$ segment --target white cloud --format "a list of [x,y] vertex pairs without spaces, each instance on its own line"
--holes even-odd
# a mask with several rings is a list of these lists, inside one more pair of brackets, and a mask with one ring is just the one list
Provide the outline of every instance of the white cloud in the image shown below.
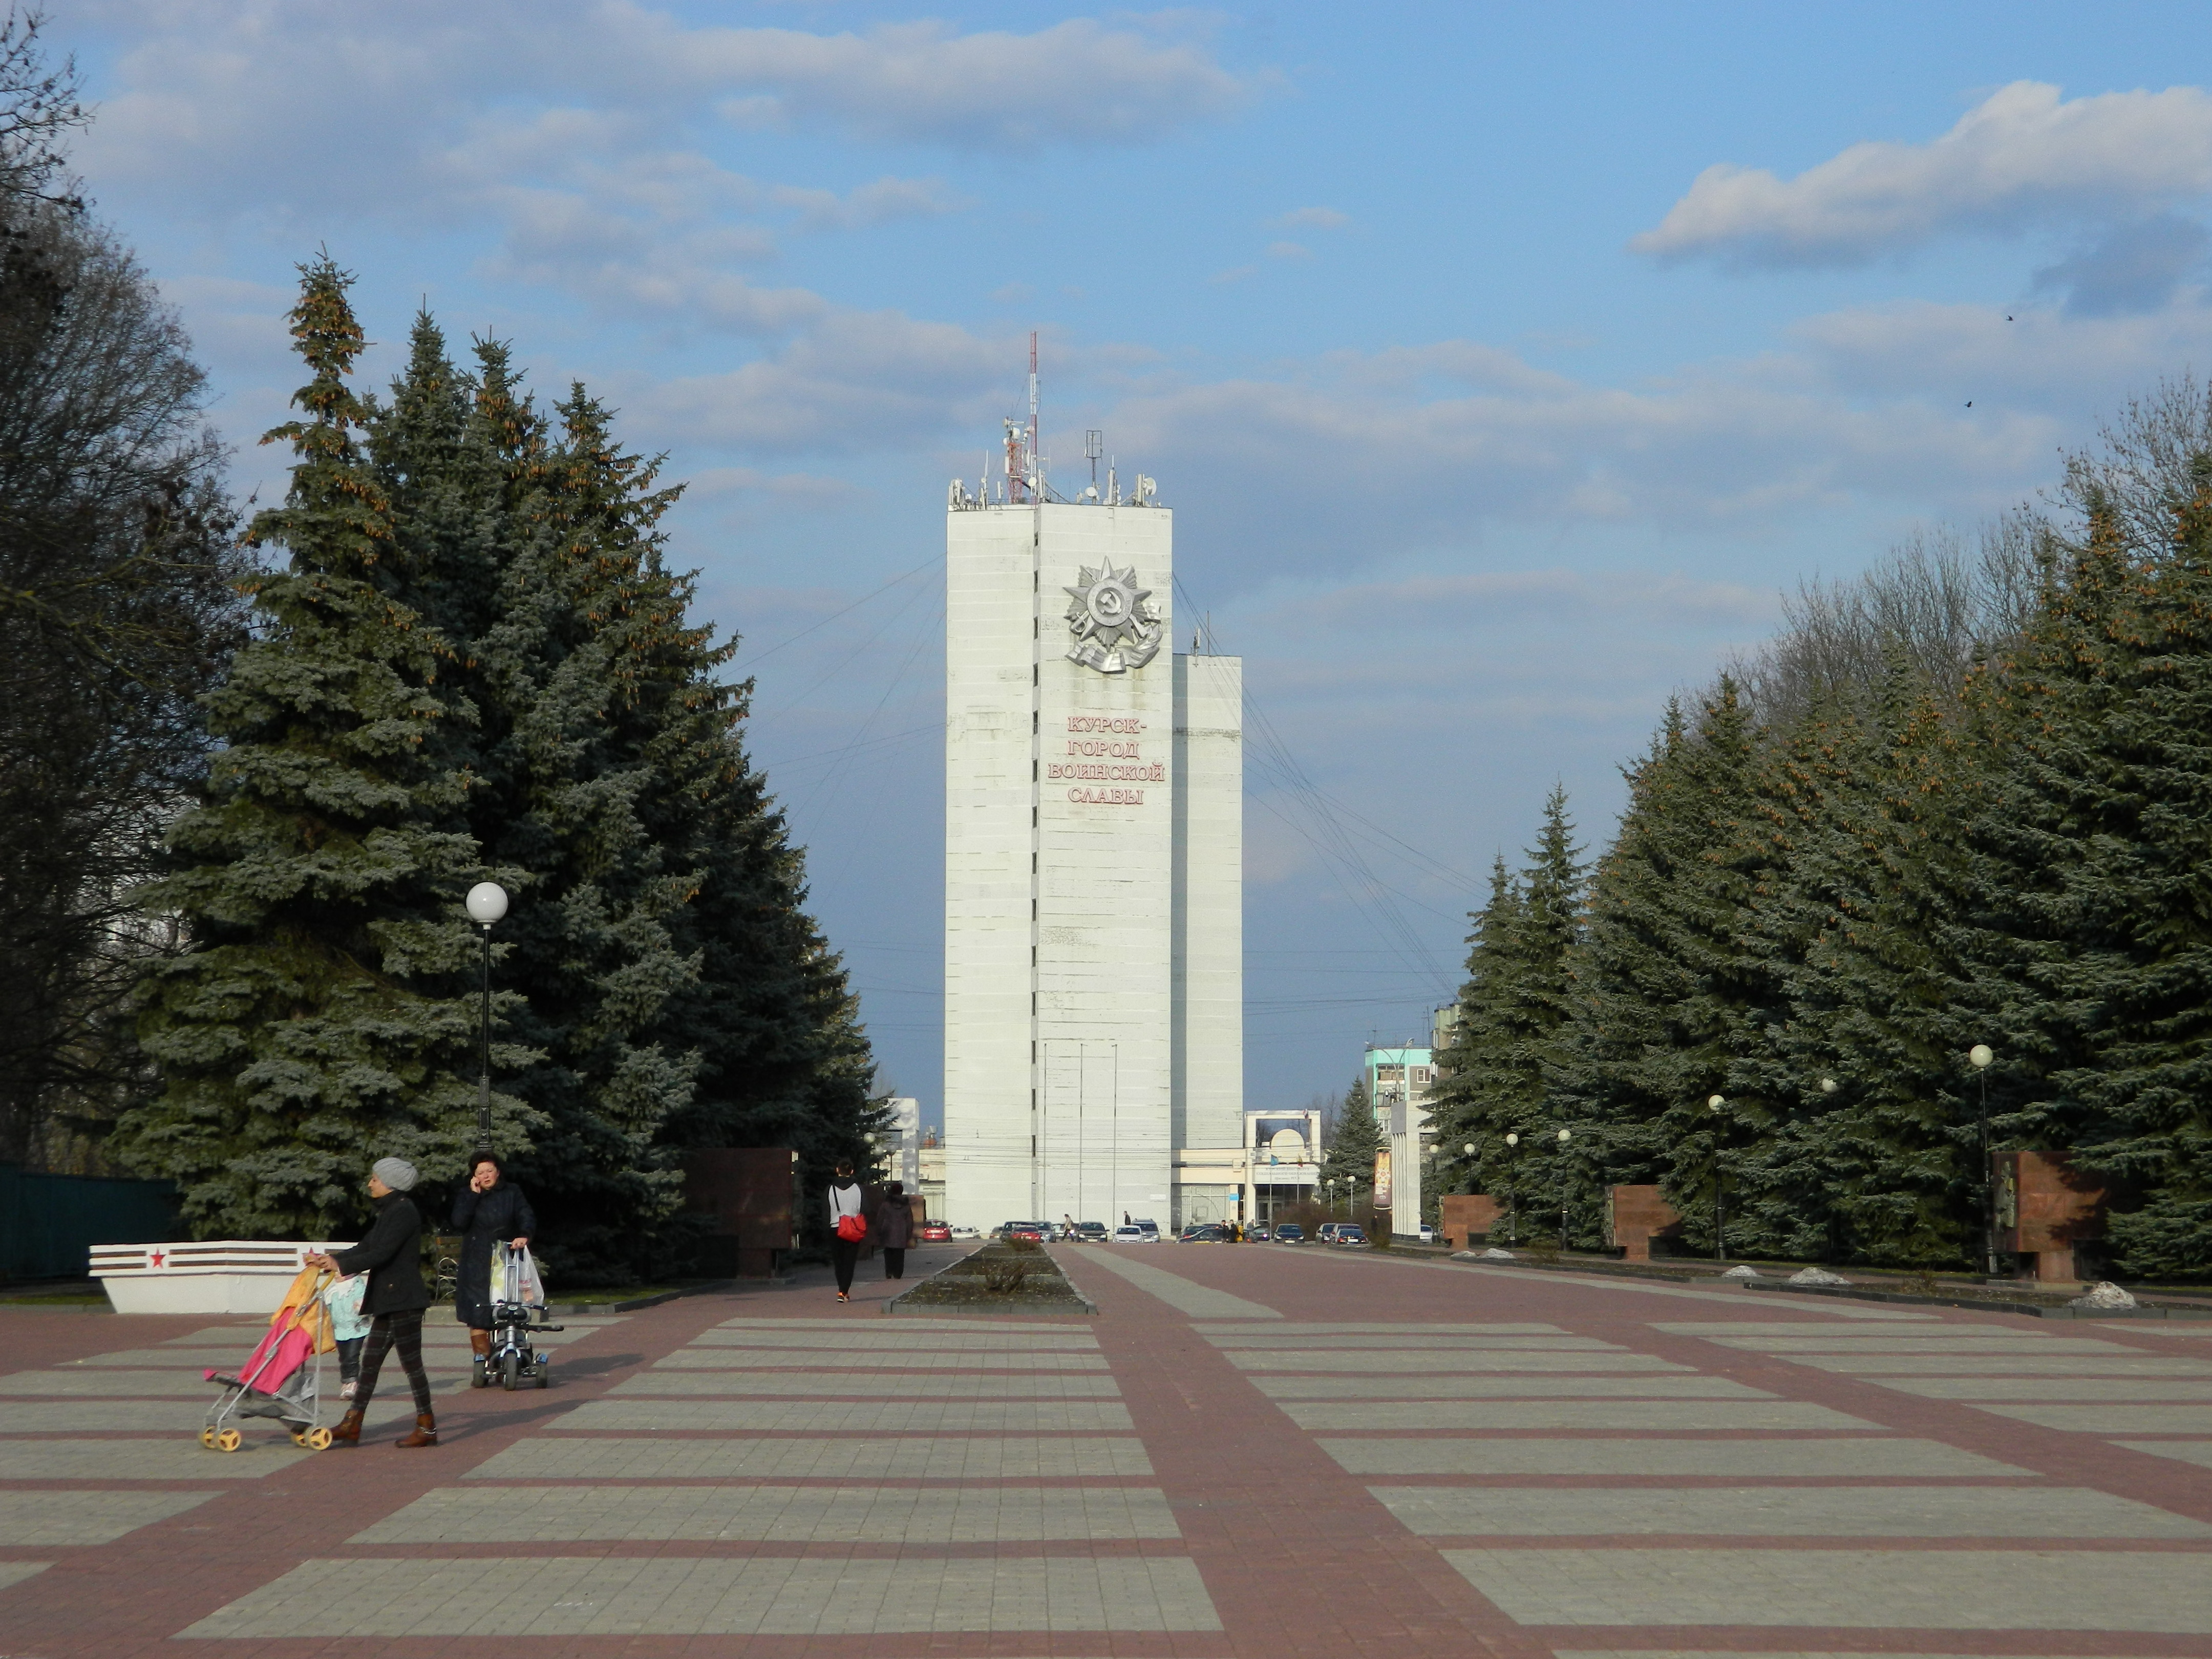
[[1786,182],[1770,171],[1721,164],[1706,169],[1656,228],[1632,240],[1632,250],[1669,260],[1707,255],[1738,265],[1838,265],[1863,262],[1960,231],[2009,232],[2036,225],[2125,219],[2212,191],[2212,98],[2195,87],[2112,93],[2065,100],[2056,85],[2018,81],[1991,94],[1942,136],[1926,144],[1863,142]]
[[1297,209],[1279,216],[1273,222],[1278,228],[1285,229],[1316,229],[1332,230],[1343,228],[1351,223],[1350,216],[1333,208],[1322,206],[1309,206]]
[[1310,260],[1313,257],[1311,250],[1301,244],[1288,240],[1278,240],[1268,245],[1264,252],[1269,257],[1279,259],[1297,261]]

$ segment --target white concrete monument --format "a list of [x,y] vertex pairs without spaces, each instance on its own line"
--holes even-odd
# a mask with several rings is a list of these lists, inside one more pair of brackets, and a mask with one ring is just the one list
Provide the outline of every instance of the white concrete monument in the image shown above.
[[1046,488],[1035,462],[1033,418],[1028,432],[1009,427],[1007,475],[996,501],[956,481],[948,500],[945,1105],[947,1218],[985,1230],[1012,1218],[1176,1221],[1184,1207],[1173,1181],[1181,1147],[1238,1146],[1243,1125],[1241,882],[1241,659],[1172,652],[1172,519],[1144,477],[1127,500],[1113,483],[1064,501]]

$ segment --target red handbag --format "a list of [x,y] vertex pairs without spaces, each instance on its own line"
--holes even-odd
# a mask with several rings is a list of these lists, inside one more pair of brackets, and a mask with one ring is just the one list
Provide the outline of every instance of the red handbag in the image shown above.
[[856,1214],[842,1216],[836,1221],[836,1236],[842,1241],[856,1242],[865,1238],[867,1229],[865,1217]]

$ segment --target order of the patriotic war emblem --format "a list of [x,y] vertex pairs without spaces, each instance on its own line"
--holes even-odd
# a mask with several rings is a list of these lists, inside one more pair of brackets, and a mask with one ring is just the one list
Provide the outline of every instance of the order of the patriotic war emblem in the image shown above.
[[1065,588],[1072,598],[1066,616],[1074,642],[1066,654],[1069,659],[1109,674],[1144,667],[1158,652],[1166,635],[1151,591],[1137,587],[1133,566],[1118,570],[1109,560],[1101,568],[1081,568],[1079,585]]

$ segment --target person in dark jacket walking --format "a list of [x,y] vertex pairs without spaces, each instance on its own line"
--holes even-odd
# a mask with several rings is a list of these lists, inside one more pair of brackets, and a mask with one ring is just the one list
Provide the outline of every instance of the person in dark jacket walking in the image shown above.
[[913,1227],[912,1211],[902,1182],[893,1181],[886,1186],[879,1212],[878,1231],[887,1280],[902,1279],[904,1255],[911,1242]]
[[418,1179],[415,1166],[398,1158],[384,1158],[374,1164],[368,1188],[378,1212],[368,1235],[349,1249],[332,1254],[310,1253],[308,1263],[348,1275],[368,1272],[368,1280],[361,1309],[372,1317],[352,1403],[331,1432],[334,1443],[356,1444],[386,1356],[395,1346],[411,1389],[417,1415],[415,1431],[395,1443],[401,1447],[426,1447],[438,1444],[429,1383],[422,1359],[422,1316],[432,1299],[421,1272],[422,1217],[408,1194]]
[[473,1358],[471,1387],[483,1388],[489,1383],[487,1368],[493,1320],[490,1294],[491,1258],[495,1247],[509,1242],[521,1249],[537,1231],[536,1216],[520,1187],[505,1180],[493,1154],[480,1151],[471,1161],[468,1182],[453,1204],[450,1224],[465,1234],[460,1253],[455,1296],[456,1317],[469,1328]]

